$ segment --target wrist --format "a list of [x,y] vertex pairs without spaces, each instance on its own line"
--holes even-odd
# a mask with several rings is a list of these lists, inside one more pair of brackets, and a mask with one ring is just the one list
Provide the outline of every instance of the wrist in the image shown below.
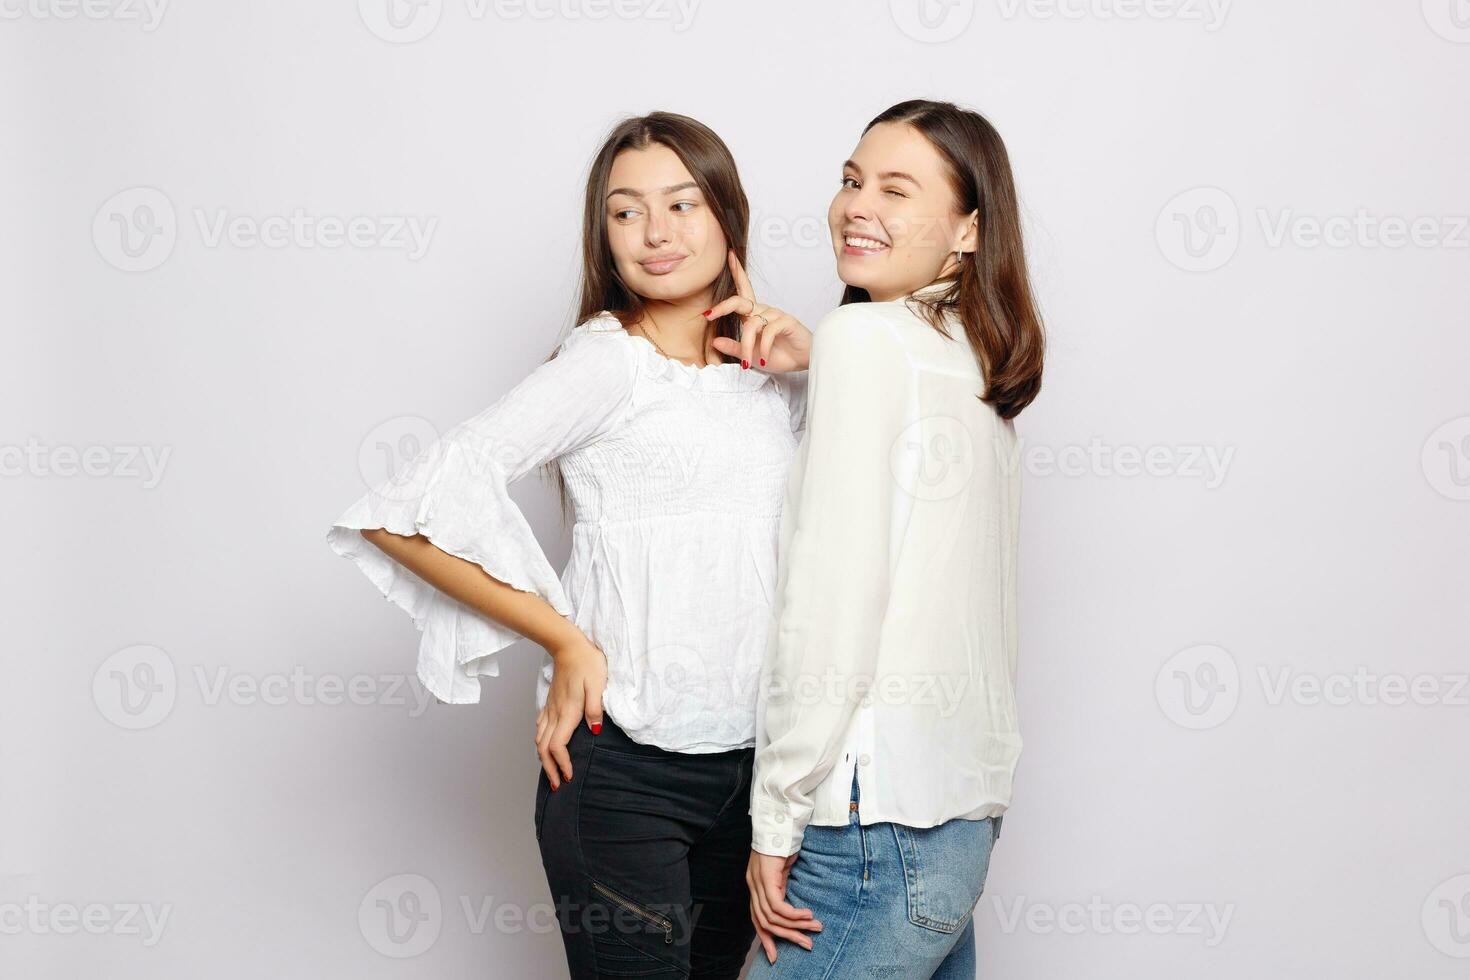
[[572,655],[585,649],[590,646],[590,642],[580,629],[568,622],[566,627],[562,629],[545,644],[545,649],[554,661],[561,661]]

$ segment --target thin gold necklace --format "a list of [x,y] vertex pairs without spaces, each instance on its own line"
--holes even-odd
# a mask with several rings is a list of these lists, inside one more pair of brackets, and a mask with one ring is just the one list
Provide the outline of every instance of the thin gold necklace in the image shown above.
[[[640,325],[640,329],[644,337],[650,341],[658,352],[667,359],[676,361],[687,366],[696,367],[701,365],[693,365],[667,354],[652,336]],[[643,313],[652,324],[661,331],[661,329],[649,310],[645,308]]]

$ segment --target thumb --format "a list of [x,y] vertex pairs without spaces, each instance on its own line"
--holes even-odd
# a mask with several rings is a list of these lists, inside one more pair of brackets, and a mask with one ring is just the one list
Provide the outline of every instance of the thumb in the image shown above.
[[712,339],[712,346],[721,353],[726,355],[739,357],[741,353],[741,345],[737,339],[722,336],[718,336]]
[[600,734],[603,721],[603,710],[601,693],[594,688],[588,687],[584,710],[585,719],[594,736]]

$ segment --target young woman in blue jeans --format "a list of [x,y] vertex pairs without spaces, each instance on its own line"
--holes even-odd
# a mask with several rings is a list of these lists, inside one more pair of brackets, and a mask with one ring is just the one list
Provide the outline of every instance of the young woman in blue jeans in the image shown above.
[[870,122],[844,169],[828,214],[844,301],[813,330],[807,393],[807,430],[793,462],[782,519],[778,586],[758,713],[751,807],[753,842],[747,874],[752,916],[765,956],[758,956],[749,978],[971,978],[975,976],[974,909],[982,894],[1021,747],[1016,700],[1019,470],[1013,418],[1037,395],[1042,367],[1043,332],[1028,283],[1014,183],[1002,139],[982,116],[947,103],[916,101],[895,105]]

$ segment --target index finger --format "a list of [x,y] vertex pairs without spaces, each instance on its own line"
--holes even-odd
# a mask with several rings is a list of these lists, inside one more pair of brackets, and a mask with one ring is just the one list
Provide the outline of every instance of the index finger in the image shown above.
[[730,267],[738,295],[754,301],[755,295],[750,281],[743,268],[734,249],[728,249]]

